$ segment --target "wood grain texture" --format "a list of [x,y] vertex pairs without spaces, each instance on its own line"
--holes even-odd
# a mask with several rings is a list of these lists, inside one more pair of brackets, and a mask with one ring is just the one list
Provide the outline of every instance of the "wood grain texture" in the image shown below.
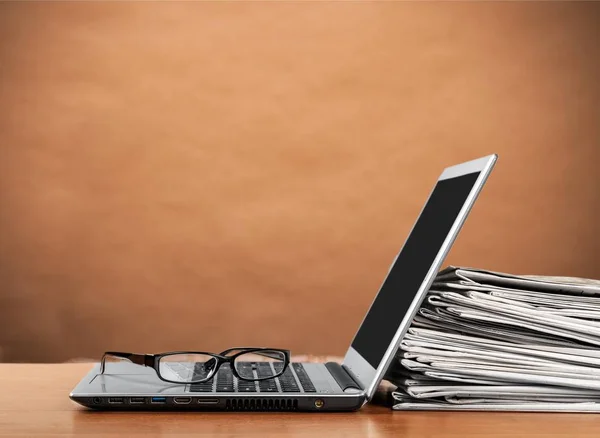
[[354,413],[325,413],[319,414],[283,413],[111,413],[90,411],[68,400],[68,394],[92,364],[0,364],[0,437],[84,436],[88,437],[131,436],[161,437],[166,436],[251,436],[296,437],[401,437],[405,438],[442,437],[591,437],[600,435],[600,416],[591,414],[470,413],[394,412],[387,407],[372,405]]
[[591,2],[427,2],[171,2],[0,2],[0,346],[4,361],[63,361],[76,357],[99,357],[103,350],[158,351],[177,349],[219,350],[240,344],[289,347],[294,353],[343,354],[440,171],[446,166],[497,151],[499,162],[447,262],[509,272],[600,277],[599,181],[600,143],[600,4]]

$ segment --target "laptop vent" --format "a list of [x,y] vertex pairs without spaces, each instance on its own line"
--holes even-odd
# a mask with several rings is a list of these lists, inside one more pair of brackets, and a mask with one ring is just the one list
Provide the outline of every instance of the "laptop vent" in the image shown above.
[[293,411],[298,409],[298,399],[273,399],[271,398],[267,399],[242,398],[238,399],[226,399],[226,410],[237,411]]

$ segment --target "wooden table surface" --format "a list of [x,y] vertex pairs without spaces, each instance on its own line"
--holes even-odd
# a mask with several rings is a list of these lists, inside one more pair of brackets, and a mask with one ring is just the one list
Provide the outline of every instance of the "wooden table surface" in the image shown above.
[[353,413],[157,413],[96,412],[86,409],[72,402],[67,396],[92,364],[0,364],[0,437],[70,436],[79,435],[90,437],[119,436],[236,436],[240,435],[289,437],[293,436],[310,437],[316,436],[335,437],[434,437],[441,436],[464,437],[511,437],[520,436],[585,437],[600,437],[600,415],[590,414],[477,413],[473,412],[393,412],[387,407],[373,404]]

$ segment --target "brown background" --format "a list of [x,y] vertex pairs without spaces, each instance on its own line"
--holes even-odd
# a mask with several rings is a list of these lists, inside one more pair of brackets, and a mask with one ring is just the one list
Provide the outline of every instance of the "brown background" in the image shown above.
[[151,351],[183,348],[215,350],[236,345],[287,346],[296,352],[343,354],[389,266],[443,167],[494,152],[501,158],[447,262],[513,272],[600,277],[599,177],[600,111],[600,4],[496,3],[284,3],[160,3],[32,4],[0,3],[0,346],[6,361],[57,361],[77,357],[96,357],[105,349]]

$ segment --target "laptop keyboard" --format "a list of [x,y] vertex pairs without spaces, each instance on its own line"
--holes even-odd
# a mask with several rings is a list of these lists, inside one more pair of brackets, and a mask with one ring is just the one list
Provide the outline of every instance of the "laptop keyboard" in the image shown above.
[[[233,375],[230,364],[223,364],[219,369],[215,377],[208,381],[190,385],[190,391],[208,393],[214,392],[261,393],[272,393],[317,392],[302,364],[298,363],[294,363],[287,367],[284,373],[279,377],[258,381],[247,381],[239,379]],[[239,365],[254,370],[257,377],[267,377],[273,374],[270,363],[264,362],[246,362]],[[204,370],[201,364],[196,364],[194,371],[195,376],[202,377]],[[281,370],[281,364],[272,364],[277,372]]]

